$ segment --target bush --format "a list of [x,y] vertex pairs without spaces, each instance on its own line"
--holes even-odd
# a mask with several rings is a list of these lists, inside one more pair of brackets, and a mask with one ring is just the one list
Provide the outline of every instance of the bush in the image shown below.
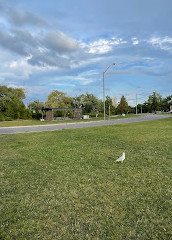
[[6,116],[1,112],[0,113],[0,121],[12,121],[12,119],[10,117]]
[[74,116],[74,115],[73,111],[66,111],[66,117],[73,118]]
[[98,117],[104,117],[104,113],[100,112],[98,113]]
[[89,117],[96,117],[96,112],[92,110],[89,115],[91,116]]
[[42,114],[40,113],[32,113],[32,118],[34,119],[38,119],[42,118]]

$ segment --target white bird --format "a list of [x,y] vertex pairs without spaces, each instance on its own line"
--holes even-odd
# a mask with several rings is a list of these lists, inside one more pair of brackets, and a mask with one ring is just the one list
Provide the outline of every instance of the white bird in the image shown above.
[[117,159],[116,162],[122,162],[122,164],[125,159],[125,152],[123,152],[122,156]]

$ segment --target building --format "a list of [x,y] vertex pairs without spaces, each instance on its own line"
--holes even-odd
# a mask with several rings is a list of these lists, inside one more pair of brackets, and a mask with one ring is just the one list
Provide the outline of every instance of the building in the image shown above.
[[119,102],[118,102],[116,97],[112,98],[112,105],[116,108],[119,104]]

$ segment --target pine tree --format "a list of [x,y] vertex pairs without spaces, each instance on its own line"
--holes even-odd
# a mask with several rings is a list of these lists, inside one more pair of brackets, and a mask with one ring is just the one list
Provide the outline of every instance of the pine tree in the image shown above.
[[117,112],[121,114],[125,113],[125,115],[128,111],[129,107],[125,97],[123,96],[122,96],[119,104],[117,108]]

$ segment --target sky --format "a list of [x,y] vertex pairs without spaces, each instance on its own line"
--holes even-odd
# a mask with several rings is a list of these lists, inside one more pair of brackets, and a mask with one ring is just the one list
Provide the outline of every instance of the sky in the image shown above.
[[[66,92],[69,96],[74,97],[87,92],[91,93],[101,99],[103,98],[103,72],[105,72],[105,94],[111,97],[117,97],[118,102],[123,94],[131,106],[136,105],[136,93],[138,103],[142,103],[155,91],[159,93],[164,97],[172,94],[172,0],[109,0],[51,0],[47,1],[43,0],[0,0],[0,84],[11,87],[26,88],[26,96],[25,103],[36,100],[45,101],[50,93],[54,90]],[[110,64],[115,63],[115,66]]]

